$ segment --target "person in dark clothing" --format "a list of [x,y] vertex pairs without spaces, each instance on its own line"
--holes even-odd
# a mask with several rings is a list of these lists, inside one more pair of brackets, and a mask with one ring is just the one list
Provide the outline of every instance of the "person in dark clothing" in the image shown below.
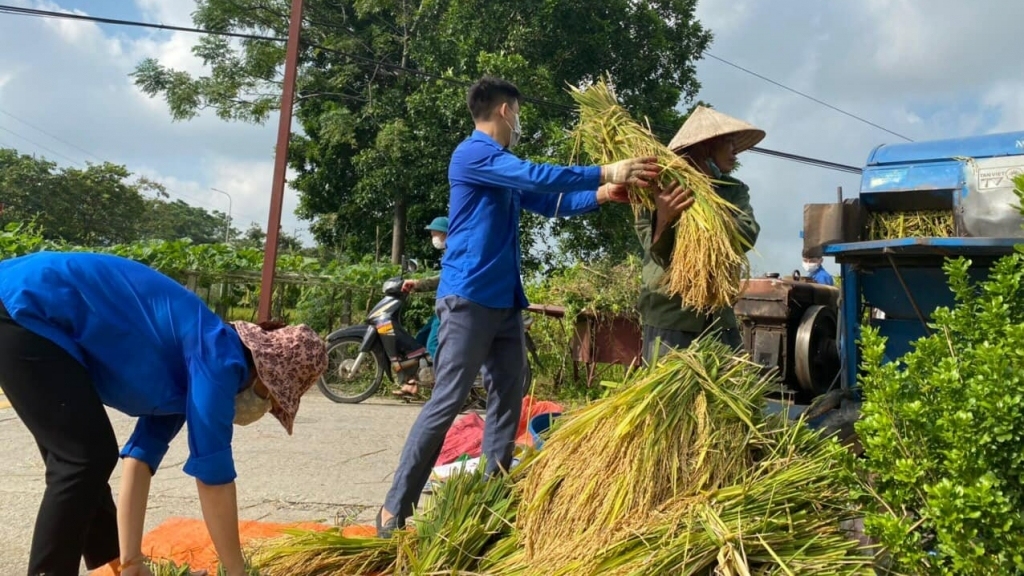
[[[83,557],[89,570],[108,565],[118,574],[149,576],[140,547],[151,478],[159,467],[171,441],[187,423],[189,454],[184,473],[195,477],[203,514],[222,566],[230,576],[245,575],[239,540],[232,440],[233,425],[249,425],[270,411],[290,435],[301,397],[328,366],[324,343],[310,327],[221,321],[201,299],[170,278],[142,264],[111,255],[43,252],[0,262],[0,388],[37,443],[46,467],[46,486],[35,525],[27,573],[31,576],[77,576]],[[123,474],[116,508],[108,482],[118,459],[118,445],[105,406],[138,418],[134,432],[121,451]]]
[[[711,314],[704,314],[683,305],[681,297],[669,295],[662,285],[662,279],[670,264],[675,244],[675,226],[681,215],[693,202],[692,193],[675,185],[656,193],[656,209],[641,211],[634,224],[644,251],[641,292],[639,306],[643,328],[643,359],[647,362],[673,348],[684,348],[703,333],[713,333],[722,341],[738,349],[742,346],[736,316],[730,307]],[[764,132],[746,123],[702,106],[693,112],[668,146],[679,155],[683,155],[697,168],[713,179],[715,192],[738,208],[737,218],[740,231],[751,247],[761,231],[750,203],[749,189],[746,184],[729,175],[736,165],[736,155],[754,146],[765,136]],[[660,340],[661,348],[654,346]]]
[[[438,342],[439,319],[435,313],[416,336],[417,341],[424,346],[431,358],[435,358]],[[448,217],[436,217],[425,229],[430,232],[432,244],[437,250],[445,251],[448,228]],[[419,291],[427,292],[436,290],[440,283],[440,275],[422,279],[409,279],[404,281],[402,289],[408,293]],[[419,387],[416,381],[404,383],[400,390],[393,392],[394,395],[402,397],[414,397],[418,395]]]

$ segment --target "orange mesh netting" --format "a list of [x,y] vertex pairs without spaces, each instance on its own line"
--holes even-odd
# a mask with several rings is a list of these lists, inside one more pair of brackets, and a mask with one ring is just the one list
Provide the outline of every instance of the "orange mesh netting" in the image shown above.
[[[204,522],[200,519],[178,518],[170,518],[145,535],[143,539],[142,548],[143,553],[154,561],[172,561],[178,565],[188,564],[193,570],[209,570],[211,574],[216,574],[217,556]],[[322,524],[308,523],[278,524],[242,520],[239,524],[240,538],[243,546],[254,541],[280,536],[283,529],[324,530],[330,527]],[[344,532],[353,537],[360,536],[365,530],[359,527],[346,527]],[[115,576],[108,567],[91,572],[91,576]]]

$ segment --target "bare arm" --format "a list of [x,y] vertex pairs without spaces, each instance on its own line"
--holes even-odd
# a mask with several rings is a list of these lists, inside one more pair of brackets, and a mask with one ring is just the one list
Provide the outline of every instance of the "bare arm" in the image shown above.
[[197,488],[204,519],[221,564],[229,576],[245,576],[244,559],[242,555],[238,527],[238,517],[236,487],[235,482],[219,485],[208,485],[197,479]]
[[[123,461],[123,468],[117,510],[118,536],[122,563],[129,564],[134,568],[140,564],[139,560],[143,554],[141,549],[147,503],[152,473],[147,463],[132,457],[125,457]],[[140,571],[135,573],[148,574],[148,571]],[[131,573],[126,566],[125,574]]]

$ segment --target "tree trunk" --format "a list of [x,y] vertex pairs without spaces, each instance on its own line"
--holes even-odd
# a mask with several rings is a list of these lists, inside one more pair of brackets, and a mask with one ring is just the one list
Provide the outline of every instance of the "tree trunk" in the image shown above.
[[404,249],[405,236],[407,219],[407,208],[404,201],[398,201],[395,203],[393,224],[391,260],[393,264],[400,264]]

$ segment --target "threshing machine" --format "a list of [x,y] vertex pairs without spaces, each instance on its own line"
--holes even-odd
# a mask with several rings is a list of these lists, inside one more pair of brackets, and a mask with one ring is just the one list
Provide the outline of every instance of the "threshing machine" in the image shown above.
[[[810,363],[822,373],[838,357],[842,388],[855,392],[860,355],[856,343],[864,319],[887,337],[886,358],[893,361],[910,351],[911,342],[928,334],[934,308],[954,304],[942,267],[947,257],[965,256],[972,260],[971,275],[977,281],[987,277],[993,261],[1013,251],[1016,244],[1024,242],[1024,233],[1013,179],[1024,172],[1024,132],[1010,132],[962,138],[904,143],[877,147],[870,153],[862,173],[858,197],[833,204],[811,204],[804,207],[804,256],[833,256],[841,266],[841,293],[838,300],[837,335],[805,328],[814,340],[803,344],[817,353],[819,361]],[[887,218],[891,222],[926,213],[940,220],[947,215],[943,234],[899,234],[900,225],[893,225],[883,234],[876,223]],[[813,318],[806,319],[814,324],[822,322]]]
[[[829,204],[811,204],[804,207],[804,257],[832,256],[841,267],[840,289],[822,286],[802,287],[799,279],[772,277],[752,280],[735,310],[742,323],[746,347],[756,361],[777,367],[796,399],[788,405],[793,416],[807,409],[808,399],[820,404],[823,396],[835,394],[835,401],[824,403],[833,408],[841,401],[855,412],[859,406],[856,385],[860,356],[857,344],[861,325],[867,320],[887,338],[886,359],[894,360],[911,350],[911,343],[929,333],[928,325],[935,308],[954,304],[943,269],[946,258],[963,256],[972,260],[971,275],[976,281],[986,278],[993,263],[1024,241],[1024,234],[1013,179],[1024,172],[1024,131],[954,139],[878,146],[870,154],[863,170],[858,197]],[[886,218],[890,222],[924,213],[947,222],[942,234],[899,234],[900,226],[890,226],[887,233],[879,233],[876,223]]]

